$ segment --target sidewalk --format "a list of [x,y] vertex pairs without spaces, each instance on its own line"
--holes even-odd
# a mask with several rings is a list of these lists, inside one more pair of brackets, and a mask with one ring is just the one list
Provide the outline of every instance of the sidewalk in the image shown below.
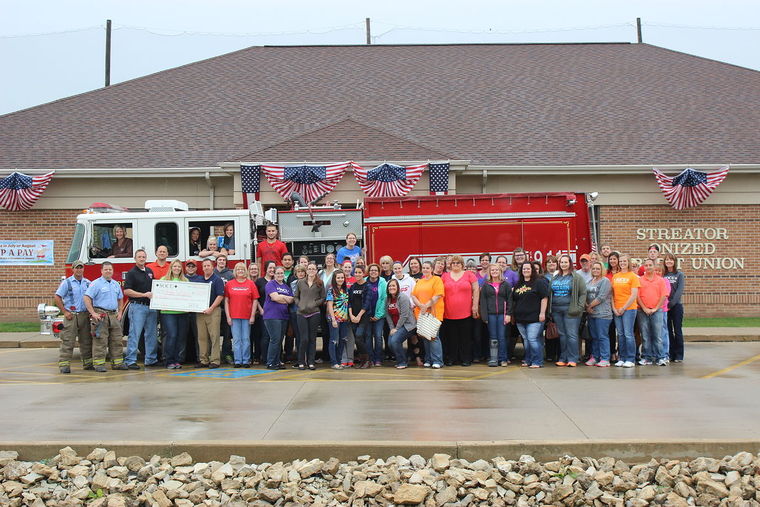
[[[685,341],[690,342],[735,342],[760,341],[760,327],[694,327],[683,329]],[[16,332],[14,333],[0,333],[0,348],[59,348],[60,340],[53,335],[42,335],[37,332]]]

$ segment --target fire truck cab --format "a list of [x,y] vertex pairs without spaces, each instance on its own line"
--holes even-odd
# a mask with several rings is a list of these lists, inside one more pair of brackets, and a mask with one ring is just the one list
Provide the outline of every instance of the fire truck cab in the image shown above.
[[[158,246],[165,245],[169,251],[169,259],[179,258],[183,262],[190,259],[201,260],[190,252],[191,231],[198,229],[200,246],[205,248],[210,237],[216,237],[218,242],[223,236],[226,226],[232,225],[234,232],[235,250],[227,254],[229,268],[238,262],[251,259],[255,251],[256,227],[264,223],[264,214],[258,202],[249,210],[222,210],[190,211],[185,203],[178,201],[146,201],[145,210],[132,210],[96,203],[83,214],[78,216],[66,265],[67,276],[71,274],[71,265],[76,259],[85,262],[85,276],[91,280],[100,276],[100,265],[105,261],[110,261],[114,266],[114,279],[121,282],[125,273],[134,266],[134,250],[142,249],[146,250],[148,263],[156,260],[155,252]],[[116,242],[117,229],[121,229],[131,241],[133,251],[114,256],[113,247]]]

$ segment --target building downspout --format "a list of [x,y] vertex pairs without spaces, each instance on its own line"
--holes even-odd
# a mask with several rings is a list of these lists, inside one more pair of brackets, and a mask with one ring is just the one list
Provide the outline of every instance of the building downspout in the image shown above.
[[209,209],[214,211],[215,193],[215,188],[211,181],[210,172],[206,170],[205,175],[205,179],[207,184],[209,188]]

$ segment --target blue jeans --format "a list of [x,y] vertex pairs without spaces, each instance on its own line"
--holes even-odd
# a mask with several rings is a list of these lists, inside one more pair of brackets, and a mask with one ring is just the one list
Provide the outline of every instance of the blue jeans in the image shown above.
[[662,319],[663,327],[661,333],[661,339],[662,343],[661,354],[664,358],[669,360],[670,356],[670,343],[668,325],[668,311],[663,311],[663,315]]
[[592,340],[591,355],[598,361],[609,361],[610,357],[610,353],[609,330],[612,319],[598,318],[589,316],[588,321],[589,330]]
[[661,335],[663,327],[662,318],[663,320],[663,311],[659,309],[649,316],[642,310],[638,310],[638,321],[642,339],[642,356],[649,361],[655,361],[659,359],[664,359],[666,356],[662,354],[662,342]]
[[440,335],[433,340],[421,339],[424,340],[425,358],[425,363],[432,364],[430,365],[437,364],[443,366],[443,351]]
[[567,310],[561,310],[559,311],[552,311],[552,317],[558,328],[560,344],[560,350],[559,361],[567,363],[569,362],[576,363],[579,361],[579,352],[578,333],[581,317],[572,317],[568,315]]
[[166,365],[176,364],[180,363],[180,350],[187,338],[188,323],[188,314],[184,313],[180,314],[164,314],[160,314],[161,324],[164,330],[165,334],[163,345],[164,360]]
[[397,331],[389,336],[389,345],[395,356],[397,366],[407,366],[407,354],[404,348],[403,344],[409,336],[409,332],[403,326],[395,330]]
[[279,366],[281,363],[282,344],[285,333],[287,330],[288,320],[278,319],[266,319],[263,321],[270,339],[267,352],[267,366]]
[[383,335],[385,320],[386,319],[382,318],[376,321],[368,321],[368,325],[366,338],[367,350],[370,356],[370,361],[374,363],[381,363],[384,358],[384,339]]
[[626,362],[634,362],[636,355],[636,349],[634,331],[634,327],[636,319],[637,310],[633,309],[629,309],[624,312],[622,316],[614,315],[615,326],[618,336],[618,354],[619,360]]
[[678,303],[670,308],[667,314],[667,321],[669,329],[670,359],[673,360],[684,360],[684,343],[682,329],[682,324],[684,313],[682,304]]
[[145,351],[145,365],[151,365],[157,363],[158,357],[157,328],[158,312],[149,308],[150,306],[131,302],[128,309],[130,325],[125,359],[124,363],[128,365],[137,363],[138,346],[140,337],[144,331]]
[[[504,323],[504,315],[498,314],[488,314],[488,329],[491,346],[490,348],[491,352],[490,361],[494,362],[508,361],[507,354],[506,327]],[[497,351],[498,352],[495,356],[493,351]]]
[[516,325],[520,333],[524,340],[525,352],[524,362],[530,366],[535,365],[542,367],[544,359],[544,349],[543,340],[541,335],[543,329],[544,323],[540,322],[534,322],[532,323],[517,323]]
[[233,318],[231,327],[232,335],[232,345],[234,361],[235,364],[251,364],[250,322],[249,319],[241,319]]
[[334,327],[331,320],[328,324],[330,335],[330,340],[328,346],[328,350],[332,366],[341,364],[342,357],[345,346],[346,346],[347,336],[349,332],[349,322],[338,322],[338,326]]

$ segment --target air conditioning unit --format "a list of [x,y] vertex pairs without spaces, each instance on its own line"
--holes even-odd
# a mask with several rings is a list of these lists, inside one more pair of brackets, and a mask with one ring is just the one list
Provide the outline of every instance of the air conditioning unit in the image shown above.
[[151,212],[182,211],[188,211],[189,208],[187,203],[176,200],[147,200],[145,203],[145,209]]

